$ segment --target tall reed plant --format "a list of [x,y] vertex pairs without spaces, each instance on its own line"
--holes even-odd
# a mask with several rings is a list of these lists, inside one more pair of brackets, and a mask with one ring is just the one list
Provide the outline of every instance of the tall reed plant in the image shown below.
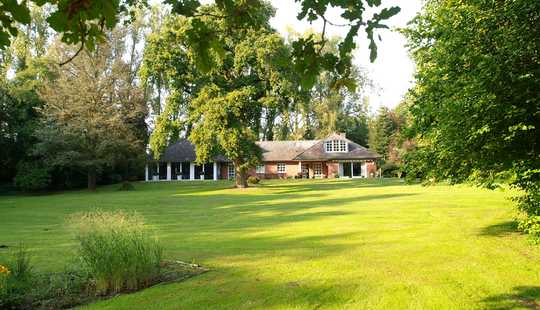
[[75,214],[69,218],[68,223],[75,233],[77,239],[80,243],[79,252],[80,259],[95,283],[96,294],[108,294],[140,289],[148,286],[155,282],[160,275],[161,270],[162,248],[156,238],[152,237],[150,233],[146,228],[142,217],[135,213],[126,213],[121,211],[112,212],[97,211]]

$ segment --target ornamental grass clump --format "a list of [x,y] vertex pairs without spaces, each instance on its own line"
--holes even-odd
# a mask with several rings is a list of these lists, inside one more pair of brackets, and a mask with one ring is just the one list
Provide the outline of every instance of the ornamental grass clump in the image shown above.
[[162,248],[156,239],[152,237],[146,228],[142,217],[135,213],[129,214],[121,211],[115,212],[93,211],[85,213],[80,213],[70,217],[69,224],[74,231],[77,239],[80,243],[79,252],[80,259],[94,282],[96,293],[106,295],[126,291],[139,290],[156,282],[160,275],[160,265],[162,257]]

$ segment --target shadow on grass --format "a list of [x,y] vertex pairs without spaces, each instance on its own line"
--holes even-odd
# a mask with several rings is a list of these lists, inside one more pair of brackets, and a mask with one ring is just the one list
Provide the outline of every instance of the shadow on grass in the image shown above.
[[294,234],[283,236],[260,236],[259,233],[280,226],[294,225],[298,223],[324,221],[353,214],[364,214],[366,205],[358,202],[406,197],[417,195],[412,193],[393,194],[359,195],[351,197],[335,198],[312,194],[300,196],[295,194],[275,195],[257,195],[241,196],[215,193],[215,199],[209,200],[207,195],[205,205],[191,205],[199,197],[188,195],[178,196],[169,201],[181,207],[168,208],[166,218],[156,225],[160,228],[161,236],[172,241],[178,238],[178,230],[180,226],[184,234],[190,235],[193,240],[188,244],[183,244],[175,249],[180,257],[185,258],[186,253],[198,253],[198,257],[206,259],[223,256],[264,255],[277,255],[290,258],[294,260],[311,258],[314,252],[327,255],[337,255],[351,247],[340,244],[341,240],[355,240],[353,235],[335,235],[323,229],[316,234],[308,236],[298,236]]
[[[201,196],[188,194],[175,195],[160,204],[173,207],[166,210],[158,210],[167,213],[167,220],[158,225],[162,227],[171,225],[176,226],[179,218],[185,220],[189,223],[196,222],[203,222],[209,224],[202,226],[207,231],[212,231],[218,234],[225,231],[251,229],[253,228],[261,230],[276,225],[285,225],[291,223],[345,215],[363,212],[364,202],[375,201],[415,196],[415,193],[360,195],[340,198],[328,197],[323,193],[316,194],[314,193],[301,195],[291,194],[237,195],[217,192],[205,194],[205,204],[198,203]],[[356,204],[351,210],[350,203]],[[342,210],[343,206],[347,206],[347,211]],[[319,208],[326,208],[323,210],[316,210]]]
[[540,286],[517,286],[519,287],[514,287],[512,293],[503,294],[492,296],[482,300],[486,305],[486,309],[501,310],[507,310],[519,308],[522,309],[540,309]]
[[[341,309],[345,307],[350,300],[351,295],[346,293],[356,288],[357,284],[353,282],[327,285],[303,277],[278,280],[251,273],[247,270],[235,268],[222,267],[218,270],[213,270],[200,276],[191,278],[184,282],[162,285],[129,295],[124,295],[95,304],[96,308],[117,309],[159,309],[163,308],[180,309],[308,309],[317,309],[330,306]],[[367,285],[366,290],[371,289]]]
[[479,234],[481,236],[503,236],[518,232],[517,229],[517,223],[514,221],[506,221],[501,223],[495,224],[482,228]]
[[267,188],[271,188],[280,191],[280,193],[292,193],[316,191],[321,191],[339,189],[371,188],[372,188],[406,185],[403,180],[393,179],[354,179],[334,180],[330,179],[328,180],[297,180],[286,182],[274,182],[262,183],[260,187]]

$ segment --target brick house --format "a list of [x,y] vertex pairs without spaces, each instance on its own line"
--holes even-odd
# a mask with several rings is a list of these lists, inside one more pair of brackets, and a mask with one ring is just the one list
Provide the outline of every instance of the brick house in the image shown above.
[[[283,178],[332,178],[336,177],[361,178],[374,177],[377,169],[375,162],[381,156],[366,148],[347,139],[344,134],[332,134],[324,139],[316,140],[282,141],[261,141],[256,143],[261,147],[263,159],[261,164],[247,173],[262,179]],[[200,166],[195,163],[196,159],[195,148],[188,140],[181,140],[167,148],[158,162],[150,158],[146,166],[145,177],[146,181],[171,180],[213,180],[234,178],[235,171],[233,163],[223,156],[218,156],[211,162]]]

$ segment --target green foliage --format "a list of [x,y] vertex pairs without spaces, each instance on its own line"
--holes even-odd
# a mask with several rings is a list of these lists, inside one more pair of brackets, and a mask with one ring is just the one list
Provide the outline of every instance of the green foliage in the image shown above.
[[290,51],[280,36],[267,25],[272,9],[267,7],[265,12],[259,12],[260,26],[259,32],[246,28],[240,28],[234,32],[226,31],[229,26],[228,21],[214,17],[223,13],[224,8],[219,5],[201,7],[201,21],[221,40],[223,51],[213,51],[210,71],[202,69],[197,63],[197,50],[190,38],[194,20],[169,17],[159,31],[150,35],[141,71],[144,80],[154,85],[161,84],[170,95],[166,98],[164,111],[158,116],[155,129],[150,140],[150,147],[157,158],[168,144],[178,139],[182,133],[197,146],[197,162],[202,163],[210,161],[219,154],[225,155],[234,162],[237,172],[238,186],[246,186],[247,170],[260,162],[260,150],[255,143],[261,131],[261,119],[264,111],[276,114],[283,105],[293,100],[295,93],[295,82],[288,63]]
[[400,176],[400,167],[395,163],[391,161],[387,161],[380,167],[382,175],[385,177],[396,177]]
[[135,190],[135,188],[131,182],[127,181],[123,181],[120,186],[119,189],[121,191],[131,191]]
[[[117,163],[138,160],[144,152],[144,142],[146,138],[146,108],[143,91],[134,81],[133,63],[124,61],[122,57],[126,51],[126,29],[119,28],[109,34],[110,42],[100,45],[94,53],[81,55],[65,66],[54,66],[51,70],[54,75],[46,80],[39,93],[45,103],[41,110],[42,124],[35,134],[38,140],[34,147],[34,154],[41,157],[52,169],[76,169],[88,175],[88,188],[94,190],[97,177],[105,169],[113,166]],[[51,49],[51,53],[58,59],[64,58],[70,51],[60,43]],[[102,74],[107,71],[111,74]]]
[[410,94],[412,99],[411,112],[414,118],[414,128],[422,140],[415,157],[426,162],[415,161],[423,168],[423,175],[442,180],[447,179],[454,183],[468,180],[491,188],[500,182],[507,182],[524,191],[525,195],[517,199],[519,209],[533,217],[539,214],[538,191],[540,179],[540,159],[539,144],[540,128],[538,87],[540,80],[538,69],[540,27],[540,2],[523,0],[508,2],[497,2],[482,0],[464,2],[455,1],[430,1],[404,32],[408,37],[412,54],[417,64],[417,84]]
[[[317,78],[315,85],[309,94],[306,99],[307,103],[301,108],[302,119],[306,119],[303,125],[306,129],[304,134],[306,138],[324,138],[333,133],[338,132],[344,132],[349,139],[362,145],[366,145],[368,137],[368,105],[367,98],[363,95],[367,87],[370,87],[371,82],[367,77],[367,73],[354,65],[353,64],[349,78],[355,86],[349,87],[341,81],[335,73],[328,71],[322,72]],[[332,40],[326,44],[326,51],[330,53],[338,54],[337,40]]]
[[0,86],[0,119],[2,119],[2,124],[0,127],[0,182],[4,181],[10,182],[16,172],[15,168],[20,160],[24,158],[28,149],[29,149],[34,141],[32,136],[37,116],[33,109],[38,105],[34,102],[20,100],[14,96],[10,90]]
[[524,232],[525,233],[529,234],[531,241],[536,244],[540,244],[540,216],[534,215],[530,216],[525,216],[519,219],[518,225],[518,229]]
[[385,158],[388,158],[389,152],[389,147],[392,141],[394,135],[397,129],[397,126],[394,115],[392,111],[385,107],[381,107],[378,112],[377,116],[372,122],[371,127],[369,133],[369,147]]
[[37,191],[45,189],[49,186],[51,182],[51,178],[50,169],[40,162],[36,161],[28,162],[24,161],[17,164],[17,175],[15,176],[14,183],[17,188],[24,191]]
[[250,176],[247,178],[247,182],[250,184],[257,184],[261,181],[260,180],[258,177],[254,176]]
[[[12,38],[20,32],[14,24],[31,24],[30,7],[50,4],[50,11],[45,20],[50,27],[60,34],[63,42],[69,44],[81,44],[80,50],[85,47],[92,51],[105,40],[107,31],[112,30],[121,21],[128,22],[134,20],[137,8],[148,5],[148,0],[101,0],[83,1],[33,0],[20,3],[15,0],[5,0],[0,11],[0,48],[8,46]],[[383,8],[368,19],[364,18],[366,9],[381,6],[381,1],[360,0],[343,0],[339,1],[329,0],[316,1],[310,0],[295,0],[301,4],[301,11],[297,18],[311,22],[318,19],[322,20],[324,24],[323,31],[334,24],[326,18],[325,13],[330,6],[343,10],[341,15],[348,23],[341,26],[349,28],[346,38],[339,44],[339,52],[338,56],[322,52],[322,47],[327,43],[324,34],[321,40],[317,41],[312,37],[293,42],[293,64],[301,78],[302,85],[307,89],[314,85],[316,78],[322,69],[333,71],[347,81],[351,60],[351,53],[356,47],[354,38],[358,36],[359,30],[364,28],[369,40],[370,56],[371,62],[375,59],[377,52],[374,36],[375,29],[388,28],[382,22],[392,17],[400,11],[399,7]],[[193,56],[199,69],[204,72],[210,71],[216,63],[212,53],[216,53],[222,59],[224,54],[222,37],[217,36],[205,18],[209,16],[222,20],[228,29],[250,29],[256,32],[267,26],[269,14],[273,14],[269,4],[262,0],[241,1],[235,0],[219,0],[214,3],[219,12],[207,12],[198,0],[166,0],[165,3],[171,5],[172,12],[190,18],[191,29],[186,32],[188,41],[195,52]]]
[[537,73],[538,66],[534,59],[538,59],[538,39],[540,31],[536,26],[540,18],[540,4],[536,1],[497,2],[477,0],[466,4],[452,1],[446,2],[431,1],[405,32],[418,68],[417,86],[413,89],[411,110],[416,131],[425,138],[426,146],[435,150],[431,170],[439,175],[457,182],[466,180],[476,173],[478,182],[489,183],[496,179],[496,174],[510,170],[521,171],[520,167],[533,168],[540,166],[540,157],[538,149],[540,99],[537,94],[537,86],[540,82],[540,77]]
[[80,243],[79,254],[81,260],[95,282],[97,293],[107,294],[120,292],[126,290],[135,290],[146,287],[160,275],[160,265],[162,257],[162,248],[155,238],[151,237],[144,225],[143,219],[136,214],[129,214],[122,212],[113,212],[93,211],[70,216],[69,223]]
[[518,218],[518,228],[524,232],[530,234],[533,241],[536,243],[540,244],[540,182],[537,180],[540,169],[531,169],[519,174],[519,177],[512,183],[517,187],[524,191],[521,195],[514,197],[514,201],[517,203],[517,207],[520,214]]
[[6,273],[0,273],[0,308],[5,309],[17,309],[27,307],[29,306],[27,298],[28,292],[32,290],[35,283],[35,274],[33,271],[33,266],[31,261],[31,257],[25,246],[22,243],[15,251],[6,265],[8,272]]
[[249,86],[226,93],[222,92],[216,84],[202,89],[198,97],[192,101],[193,113],[192,118],[196,122],[189,138],[197,147],[197,160],[201,163],[210,161],[213,157],[221,153],[234,162],[237,173],[237,186],[246,187],[247,169],[255,166],[261,160],[261,149],[255,144],[256,136],[249,126],[253,118],[250,116],[256,113],[257,105],[250,99],[254,94],[254,88]]

